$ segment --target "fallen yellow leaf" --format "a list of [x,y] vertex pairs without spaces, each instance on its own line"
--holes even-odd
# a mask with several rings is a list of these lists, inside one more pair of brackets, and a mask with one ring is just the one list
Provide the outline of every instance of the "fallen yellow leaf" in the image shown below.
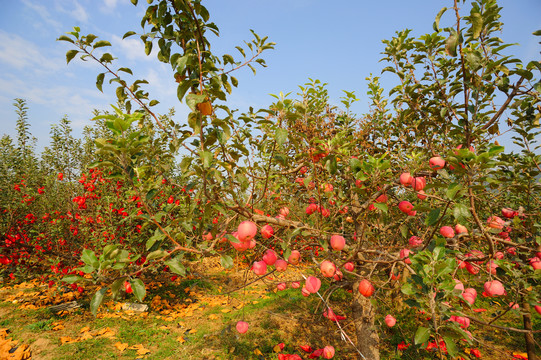
[[129,345],[126,343],[124,343],[118,342],[113,345],[121,352],[125,351],[128,347]]
[[216,314],[211,314],[210,316],[209,314],[209,319],[211,320],[215,320],[219,318],[220,317]]
[[90,331],[90,327],[86,326],[87,327],[83,327],[80,331],[80,333],[86,332]]
[[255,349],[254,352],[255,355],[261,356],[263,355],[261,351],[259,349]]
[[181,336],[179,336],[176,340],[181,343],[184,343],[186,340]]
[[62,337],[60,338],[62,346],[63,344],[76,342],[78,341],[77,339],[73,339],[70,337]]

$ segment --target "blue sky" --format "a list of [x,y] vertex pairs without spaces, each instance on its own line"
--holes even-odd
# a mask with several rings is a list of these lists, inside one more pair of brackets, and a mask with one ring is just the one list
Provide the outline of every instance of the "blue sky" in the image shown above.
[[[411,28],[415,37],[431,31],[435,15],[443,7],[452,5],[452,0],[384,0],[376,1],[344,0],[333,2],[318,0],[209,0],[204,2],[220,31],[220,38],[213,38],[213,49],[217,54],[228,53],[237,56],[234,46],[251,39],[249,28],[277,43],[276,49],[263,55],[269,67],[259,69],[255,77],[248,68],[236,74],[240,85],[228,99],[229,107],[245,110],[250,106],[257,108],[266,107],[272,102],[271,93],[298,92],[298,86],[312,78],[327,82],[332,102],[338,103],[343,90],[354,91],[360,99],[352,110],[360,115],[367,110],[366,77],[372,74],[378,76],[384,65],[378,62],[383,48],[382,40],[391,38],[396,30]],[[140,31],[140,20],[147,1],[140,0],[140,6],[134,7],[129,0],[0,0],[1,10],[0,19],[0,133],[14,134],[16,115],[12,104],[14,98],[24,98],[28,102],[31,131],[38,139],[38,151],[48,144],[50,126],[66,115],[71,119],[76,135],[89,123],[93,109],[106,109],[115,102],[114,87],[104,84],[104,94],[95,89],[95,77],[101,70],[97,64],[75,60],[66,66],[65,53],[70,48],[68,43],[54,41],[60,35],[79,25],[83,34],[92,33],[114,44],[110,51],[117,58],[116,67],[129,66],[138,78],[146,78],[150,83],[148,89],[152,98],[160,100],[157,110],[165,113],[171,106],[177,110],[176,121],[183,122],[187,113],[185,106],[176,100],[176,84],[168,67],[151,56],[146,58],[137,37],[121,40],[123,34],[129,30]],[[504,30],[501,37],[505,42],[520,43],[509,51],[526,62],[540,57],[541,46],[531,33],[541,28],[541,0],[500,0]],[[388,91],[394,82],[384,77],[383,83]],[[442,22],[450,23],[453,19],[443,17]]]

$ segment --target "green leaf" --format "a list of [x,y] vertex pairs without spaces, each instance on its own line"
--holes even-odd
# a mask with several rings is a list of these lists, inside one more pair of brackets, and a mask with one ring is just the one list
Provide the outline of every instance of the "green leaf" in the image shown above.
[[136,32],[134,31],[129,31],[127,32],[126,32],[122,38],[123,39],[124,39],[128,37],[136,34]]
[[455,340],[449,337],[445,337],[443,338],[446,345],[447,350],[449,354],[453,358],[457,356],[459,351],[457,347],[456,348],[456,344]]
[[433,24],[433,27],[434,31],[438,32],[440,30],[439,25],[440,20],[442,16],[445,12],[447,9],[447,7],[443,7],[438,13]]
[[458,191],[459,191],[463,188],[462,187],[460,184],[456,183],[451,183],[453,184],[450,184],[447,191],[446,192],[446,197],[447,195],[448,199],[453,200],[455,197]]
[[388,206],[384,203],[374,203],[374,206],[378,209],[386,213],[388,212]]
[[146,291],[145,286],[142,280],[140,279],[134,279],[129,281],[133,291],[134,296],[135,296],[138,301],[142,302],[146,294]]
[[99,40],[101,41],[96,42],[93,46],[94,49],[107,46],[111,46],[111,43],[109,41],[103,40]]
[[131,74],[129,75],[133,75],[133,73],[131,69],[124,67],[122,67],[118,69],[118,71],[122,71]]
[[186,97],[186,103],[192,111],[195,111],[197,107],[197,104],[203,103],[206,99],[206,95],[204,94],[188,94]]
[[231,256],[227,255],[222,255],[220,260],[222,267],[224,267],[226,269],[233,267],[233,260]]
[[335,155],[331,156],[327,160],[325,166],[327,171],[332,175],[336,174],[337,170],[337,163]]
[[148,261],[156,259],[161,258],[167,254],[167,252],[163,250],[157,250],[148,254],[146,258],[146,261]]
[[149,106],[151,107],[156,105],[160,102],[157,100],[152,100],[149,102]]
[[213,155],[211,152],[207,151],[203,151],[199,153],[202,160],[203,165],[205,168],[209,168],[211,164],[213,159]]
[[104,79],[105,73],[99,73],[96,80],[96,86],[100,92],[103,92],[102,87]]
[[472,29],[473,34],[473,38],[476,39],[479,37],[483,27],[483,19],[480,13],[475,13],[471,14],[470,18],[472,25],[471,29]]
[[77,50],[69,50],[68,52],[67,50],[66,57],[67,62],[69,65],[69,62],[80,52]]
[[282,128],[278,128],[276,131],[275,135],[275,139],[277,143],[281,146],[283,145],[288,138],[288,132],[287,130]]
[[456,220],[465,219],[470,218],[471,216],[470,209],[469,211],[468,207],[462,204],[456,204],[453,211],[453,214]]
[[93,315],[96,316],[98,307],[100,306],[103,300],[103,298],[108,289],[108,287],[104,287],[100,289],[93,295],[93,296],[90,303],[90,309]]
[[95,251],[93,251],[89,249],[84,249],[82,253],[82,255],[81,259],[85,264],[90,265],[95,268],[98,268],[99,264],[98,259],[94,252]]
[[75,283],[81,280],[85,280],[86,279],[80,276],[74,275],[67,275],[62,278],[62,282],[63,281],[69,284]]
[[438,220],[440,215],[441,210],[438,208],[439,209],[435,209],[431,210],[427,217],[425,221],[425,223],[427,226],[431,226],[435,224]]
[[423,327],[419,327],[416,332],[414,339],[415,344],[421,344],[427,342],[430,336],[430,330],[427,328]]
[[119,291],[121,287],[124,283],[126,279],[126,277],[122,277],[120,278],[115,280],[111,286],[111,290],[113,299],[116,299]]
[[58,39],[57,37],[57,41],[67,41],[71,43],[74,43],[74,41],[69,37],[65,35],[61,35]]
[[178,257],[176,258],[170,259],[164,262],[165,265],[169,266],[170,270],[174,273],[183,276],[185,276],[186,272],[185,267],[179,262]]
[[445,47],[447,54],[453,57],[455,57],[457,54],[456,50],[458,42],[458,38],[456,34],[451,34],[453,35],[450,35],[446,42],[446,46]]
[[147,56],[151,53],[152,49],[152,41],[146,41],[145,44],[145,53]]

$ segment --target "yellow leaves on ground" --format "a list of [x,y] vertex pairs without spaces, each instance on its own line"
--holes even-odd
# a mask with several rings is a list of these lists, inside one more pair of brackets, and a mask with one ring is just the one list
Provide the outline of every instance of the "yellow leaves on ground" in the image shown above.
[[123,352],[127,349],[134,350],[136,350],[138,355],[145,355],[151,352],[150,351],[150,350],[146,348],[141,344],[139,344],[131,346],[127,343],[118,342],[114,344],[115,348],[121,352]]
[[17,345],[18,341],[12,339],[7,337],[8,333],[8,329],[0,329],[0,359],[11,360],[20,360],[31,359],[31,353],[28,345],[25,344],[21,345]]
[[62,337],[60,338],[62,346],[64,344],[78,342],[87,340],[98,337],[103,338],[115,338],[115,331],[107,327],[99,330],[91,331],[88,326],[81,329],[80,332],[81,335],[75,338],[72,338],[68,336]]
[[131,349],[136,350],[138,355],[145,355],[151,352],[147,349],[141,344],[137,344],[130,347],[128,348]]
[[127,343],[124,343],[118,342],[113,345],[121,352],[125,351],[129,346]]
[[255,349],[253,353],[255,354],[253,355],[259,356],[263,356],[263,354],[259,349]]
[[178,336],[176,340],[180,343],[182,344],[183,343],[186,341],[183,336]]
[[53,331],[57,331],[61,330],[65,328],[63,324],[60,322],[54,322],[50,325],[54,326],[52,328]]

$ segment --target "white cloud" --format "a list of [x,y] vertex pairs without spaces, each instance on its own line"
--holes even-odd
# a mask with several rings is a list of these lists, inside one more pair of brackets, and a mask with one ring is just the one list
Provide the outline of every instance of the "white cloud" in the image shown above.
[[114,49],[117,49],[118,53],[124,56],[130,61],[139,61],[143,60],[148,61],[156,61],[156,55],[158,50],[157,45],[153,46],[152,53],[148,56],[146,55],[144,46],[142,42],[139,37],[134,37],[123,39],[116,35],[112,35],[111,41]]
[[[62,24],[53,18],[49,12],[47,7],[38,2],[34,2],[30,0],[23,0],[23,4],[29,9],[34,11],[45,23],[51,26],[55,29],[55,32],[60,31]],[[34,23],[34,26],[42,29],[47,27],[37,25],[39,24]]]
[[109,13],[115,10],[118,4],[119,0],[104,0],[104,6],[101,8],[103,12]]
[[87,23],[89,18],[88,14],[84,7],[76,0],[55,0],[55,6],[57,11],[65,14],[82,23]]
[[54,59],[46,55],[44,50],[34,43],[24,39],[18,35],[10,33],[0,30],[0,63],[4,69],[9,68],[14,68],[20,70],[24,69],[26,73],[39,73],[56,71],[61,64],[60,59]]

